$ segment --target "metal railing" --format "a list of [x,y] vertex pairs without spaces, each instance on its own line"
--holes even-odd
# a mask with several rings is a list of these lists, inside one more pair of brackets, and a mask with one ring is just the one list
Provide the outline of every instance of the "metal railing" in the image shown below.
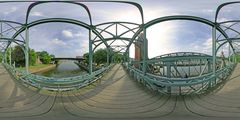
[[[132,64],[125,63],[124,65],[129,72],[133,77],[133,78],[142,83],[149,88],[153,90],[156,90],[163,93],[170,94],[185,94],[198,93],[196,94],[202,93],[202,90],[207,90],[207,89],[215,86],[219,83],[220,83],[228,77],[231,73],[236,64],[232,63],[225,67],[216,71],[216,76],[214,76],[212,72],[205,74],[201,76],[186,78],[170,78],[156,75],[148,73],[145,74],[140,70],[130,65]],[[172,88],[180,88],[177,90],[173,91]],[[185,92],[181,90],[185,88]],[[187,91],[186,89],[187,87]]]
[[59,78],[47,77],[34,74],[28,74],[24,71],[18,70],[11,66],[7,64],[4,64],[5,67],[9,72],[15,79],[20,81],[26,84],[36,88],[39,89],[44,89],[52,91],[67,91],[79,89],[83,87],[87,86],[92,83],[96,81],[100,78],[102,77],[103,73],[104,73],[112,67],[113,67],[114,64],[112,64],[106,67],[102,67],[102,68],[98,70],[93,72],[92,75],[88,74],[79,75],[79,76],[63,78]]

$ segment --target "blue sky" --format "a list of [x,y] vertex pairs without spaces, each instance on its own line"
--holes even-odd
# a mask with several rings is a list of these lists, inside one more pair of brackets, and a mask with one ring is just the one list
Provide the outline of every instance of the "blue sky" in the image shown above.
[[[168,22],[160,23],[151,27],[147,31],[147,37],[149,41],[149,58],[163,54],[174,52],[179,52],[190,51],[211,54],[211,28],[205,25],[196,22],[182,21],[176,21],[172,22]],[[88,52],[88,31],[81,27],[64,23],[49,23],[37,26],[30,29],[30,47],[38,51],[44,50],[59,57],[70,57],[81,56],[83,53]],[[233,0],[165,0],[131,0],[142,5],[144,12],[145,23],[153,19],[165,16],[176,15],[191,15],[205,18],[214,21],[215,10],[219,4]],[[116,21],[127,21],[140,23],[140,15],[136,8],[130,5],[115,3],[84,3],[89,6],[89,8],[92,13],[93,20],[93,24],[98,24],[103,22]],[[81,8],[77,7],[74,5],[50,3],[52,4],[42,5],[34,8],[30,15],[29,22],[43,18],[60,17],[77,19],[87,23],[89,23],[86,12]],[[0,4],[0,17],[1,19],[17,21],[24,23],[27,7],[30,3],[13,3],[9,4]],[[221,12],[219,21],[224,20],[235,19],[239,16],[236,4],[235,6],[227,7],[223,15]],[[131,47],[130,56],[134,57],[134,47]]]

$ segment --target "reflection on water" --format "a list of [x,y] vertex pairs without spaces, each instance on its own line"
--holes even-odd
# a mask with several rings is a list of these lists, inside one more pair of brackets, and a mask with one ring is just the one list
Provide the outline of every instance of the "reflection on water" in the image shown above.
[[70,77],[76,76],[86,73],[85,71],[80,69],[74,62],[70,61],[65,61],[61,63],[55,68],[45,72],[39,73],[37,74],[42,75],[48,77],[53,77],[57,78]]

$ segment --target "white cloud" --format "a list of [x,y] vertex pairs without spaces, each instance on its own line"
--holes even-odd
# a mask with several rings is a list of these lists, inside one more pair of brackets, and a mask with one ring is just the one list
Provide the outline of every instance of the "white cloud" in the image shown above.
[[149,28],[147,32],[148,46],[148,53],[150,58],[153,57],[158,56],[164,54],[171,53],[178,50],[174,47],[175,45],[174,41],[176,36],[175,35],[177,31],[177,29],[179,29],[177,24],[168,22],[163,22],[165,23],[157,24]]
[[10,14],[16,11],[17,11],[18,8],[16,7],[11,7],[10,10],[7,10],[3,13],[6,15]]
[[31,13],[31,16],[35,16],[42,17],[45,15],[41,12],[40,12],[35,11]]
[[73,38],[74,37],[73,33],[69,30],[63,30],[62,33],[65,37],[69,38]]
[[203,43],[204,46],[209,48],[212,47],[212,38],[210,38],[206,40],[207,41]]
[[61,40],[60,40],[57,38],[56,38],[52,40],[51,43],[53,45],[62,46],[66,46],[67,44]]
[[81,37],[82,35],[83,34],[79,31],[79,32],[73,35],[76,37]]
[[212,13],[216,11],[212,9],[211,9],[203,9],[202,12],[205,13]]
[[200,49],[202,46],[202,52],[208,54],[212,55],[212,38],[210,38],[206,40],[202,45],[203,46],[199,45],[198,45]]

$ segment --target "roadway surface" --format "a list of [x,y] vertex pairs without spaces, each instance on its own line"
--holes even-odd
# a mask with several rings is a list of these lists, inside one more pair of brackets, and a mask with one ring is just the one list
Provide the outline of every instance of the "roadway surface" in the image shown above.
[[81,92],[55,93],[57,94],[51,96],[39,94],[37,91],[33,91],[12,79],[2,65],[0,65],[0,120],[77,120],[117,120],[115,119],[124,120],[177,120],[222,120],[240,120],[240,65],[238,65],[227,83],[222,86],[218,89],[205,95],[196,96],[168,96],[153,92],[148,90],[135,81],[130,78],[120,65],[115,66],[106,74],[98,85],[85,89]]

